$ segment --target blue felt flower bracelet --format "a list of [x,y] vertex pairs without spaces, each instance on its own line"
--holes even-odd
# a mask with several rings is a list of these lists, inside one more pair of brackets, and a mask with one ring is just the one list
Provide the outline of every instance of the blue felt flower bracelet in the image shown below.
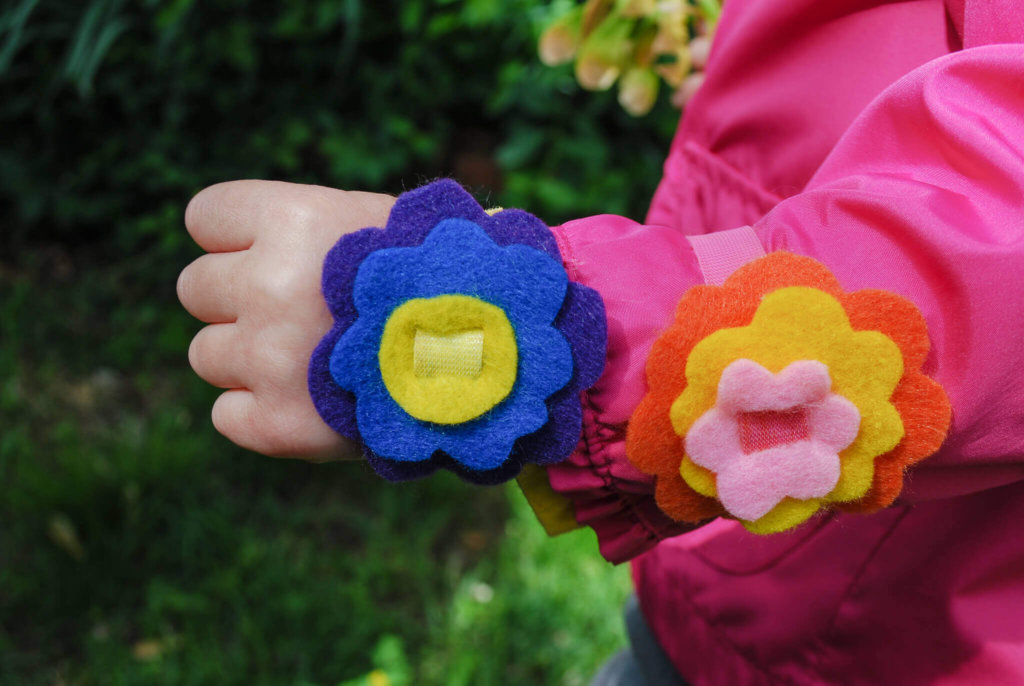
[[596,292],[568,279],[552,232],[538,218],[517,209],[487,214],[457,182],[441,180],[399,196],[383,229],[369,228],[344,236],[325,258],[322,287],[335,324],[312,354],[308,385],[318,413],[338,433],[362,443],[367,461],[378,474],[393,481],[417,478],[444,467],[475,483],[496,483],[514,477],[526,463],[550,464],[568,457],[579,440],[582,423],[580,393],[598,380],[604,366],[607,328],[603,304]]

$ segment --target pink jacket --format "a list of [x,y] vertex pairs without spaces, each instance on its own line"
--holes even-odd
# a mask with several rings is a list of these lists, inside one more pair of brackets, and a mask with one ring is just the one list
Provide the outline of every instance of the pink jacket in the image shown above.
[[[612,215],[581,219],[556,229],[570,275],[602,293],[610,316],[607,372],[588,396],[584,440],[572,459],[547,471],[552,488],[572,500],[578,521],[596,529],[604,556],[615,562],[630,559],[644,614],[681,674],[693,684],[1024,684],[1024,321],[1024,2],[1013,0],[727,0],[708,67],[706,82],[685,113],[645,226]],[[702,280],[687,234],[704,234],[750,224],[765,248],[807,255],[827,264],[848,291],[871,287],[895,292],[917,304],[927,320],[933,347],[924,371],[945,386],[953,408],[953,427],[941,451],[911,470],[898,504],[877,514],[821,516],[792,532],[760,538],[723,519],[691,532],[667,519],[653,503],[651,479],[635,470],[624,457],[625,422],[645,391],[644,360],[683,292]]]

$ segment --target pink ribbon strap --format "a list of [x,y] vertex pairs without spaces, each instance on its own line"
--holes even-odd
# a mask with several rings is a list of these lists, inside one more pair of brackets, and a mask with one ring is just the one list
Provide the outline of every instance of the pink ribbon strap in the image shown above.
[[738,268],[765,255],[765,250],[753,229],[749,225],[743,227],[701,235],[687,236],[697,258],[706,285],[722,285],[729,276]]

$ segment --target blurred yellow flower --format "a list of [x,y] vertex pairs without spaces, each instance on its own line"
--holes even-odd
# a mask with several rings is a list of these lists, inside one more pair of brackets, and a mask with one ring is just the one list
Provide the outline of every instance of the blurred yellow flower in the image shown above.
[[702,69],[703,64],[692,57],[689,45],[694,38],[712,36],[723,0],[587,0],[555,18],[541,34],[537,48],[541,61],[550,67],[575,60],[575,77],[583,88],[596,91],[607,90],[620,79],[618,99],[622,107],[633,116],[641,116],[649,112],[656,102],[660,77],[674,90],[678,90],[696,69]]
[[580,41],[581,21],[581,8],[577,8],[577,11],[571,12],[558,19],[544,30],[539,39],[538,48],[539,57],[546,66],[556,66],[571,61],[575,55]]
[[656,0],[626,0],[621,10],[622,17],[641,18],[655,12],[657,5]]
[[634,116],[641,116],[649,112],[656,102],[659,86],[658,77],[651,69],[635,68],[627,72],[621,79],[619,86],[618,100],[621,106],[630,114]]
[[575,74],[578,81],[584,89],[599,91],[609,89],[616,81],[620,73],[618,65],[607,61],[599,55],[591,53],[577,60],[575,67]]

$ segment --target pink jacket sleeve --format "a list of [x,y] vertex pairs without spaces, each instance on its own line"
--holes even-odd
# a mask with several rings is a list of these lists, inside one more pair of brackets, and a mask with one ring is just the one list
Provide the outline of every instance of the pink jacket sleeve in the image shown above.
[[[802,193],[782,201],[753,227],[767,251],[784,250],[818,259],[831,269],[847,291],[869,288],[889,290],[915,302],[928,323],[933,348],[924,370],[946,388],[953,408],[953,424],[942,450],[910,471],[903,500],[921,500],[973,492],[1024,478],[1024,200],[1024,45],[995,45],[963,51],[930,62],[893,84],[856,119]],[[645,390],[643,365],[653,341],[670,320],[676,303],[686,289],[701,282],[700,268],[681,228],[640,225],[618,217],[600,216],[568,223],[556,229],[570,276],[598,290],[605,299],[609,320],[609,356],[605,375],[588,394],[583,443],[571,459],[547,471],[553,488],[573,501],[577,519],[597,531],[603,555],[613,561],[624,561],[688,527],[669,521],[653,504],[651,479],[635,470],[624,457],[625,424]]]

